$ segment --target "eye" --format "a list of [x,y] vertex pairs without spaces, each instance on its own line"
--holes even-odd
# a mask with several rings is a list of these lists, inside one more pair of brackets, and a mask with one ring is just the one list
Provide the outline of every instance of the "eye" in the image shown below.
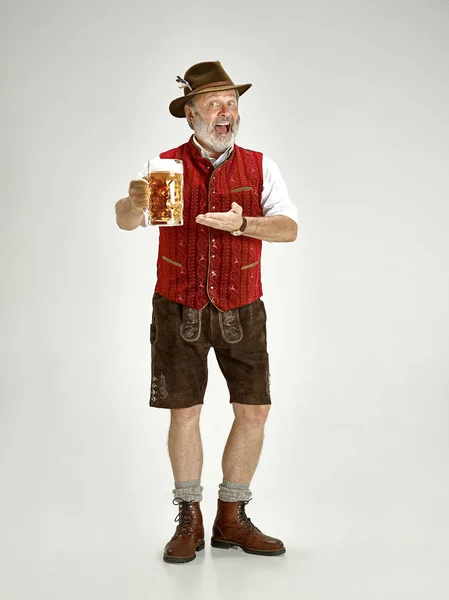
[[209,102],[208,106],[210,107],[214,107],[217,106],[218,103],[216,101],[213,101]]

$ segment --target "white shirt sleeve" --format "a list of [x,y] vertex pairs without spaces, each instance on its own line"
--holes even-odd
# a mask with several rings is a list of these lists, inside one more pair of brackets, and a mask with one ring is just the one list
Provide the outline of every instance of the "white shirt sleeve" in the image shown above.
[[277,165],[274,161],[263,155],[263,160],[262,164],[263,172],[263,186],[261,204],[264,216],[284,215],[289,217],[298,224],[298,218],[297,209],[290,199],[286,185],[284,180]]

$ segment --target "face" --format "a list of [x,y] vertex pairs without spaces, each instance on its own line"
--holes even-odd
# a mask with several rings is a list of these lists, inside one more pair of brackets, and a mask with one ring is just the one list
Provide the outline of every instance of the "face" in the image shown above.
[[235,90],[229,90],[221,92],[213,92],[202,94],[198,94],[195,98],[194,107],[186,106],[186,116],[192,124],[197,138],[206,149],[213,155],[219,155],[231,145],[233,144],[239,127],[240,119],[238,112],[238,104]]

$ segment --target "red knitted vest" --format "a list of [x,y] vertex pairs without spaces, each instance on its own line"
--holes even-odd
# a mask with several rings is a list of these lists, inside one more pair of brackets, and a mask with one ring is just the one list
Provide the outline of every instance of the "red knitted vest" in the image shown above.
[[244,149],[235,145],[231,156],[215,170],[209,160],[204,158],[190,137],[189,142],[171,150],[161,153],[159,157],[182,159],[184,164],[184,201],[183,226],[159,227],[159,247],[157,263],[157,279],[155,291],[176,302],[197,309],[205,307],[210,300],[222,312],[253,302],[262,296],[261,273],[260,265],[262,241],[244,236],[234,236],[229,232],[211,228],[196,223],[195,219],[198,214],[229,211],[234,201],[242,207],[244,216],[262,216],[261,197],[263,184],[262,153]]

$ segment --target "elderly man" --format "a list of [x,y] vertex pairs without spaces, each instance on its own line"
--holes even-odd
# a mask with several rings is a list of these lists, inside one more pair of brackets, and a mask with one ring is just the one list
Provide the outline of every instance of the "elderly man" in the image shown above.
[[[265,424],[271,404],[266,333],[266,311],[262,300],[261,261],[262,242],[293,242],[297,235],[297,210],[289,198],[286,186],[276,164],[262,153],[237,147],[235,140],[240,120],[238,106],[240,97],[252,84],[234,84],[219,61],[194,64],[178,80],[185,94],[172,101],[168,109],[173,116],[186,119],[194,133],[185,144],[162,153],[158,157],[182,160],[184,169],[184,202],[183,225],[178,227],[159,227],[159,247],[150,339],[152,372],[150,406],[171,409],[168,448],[174,479],[173,502],[179,505],[176,532],[165,547],[163,557],[166,562],[179,563],[191,561],[204,546],[204,529],[200,506],[203,488],[201,484],[203,453],[200,432],[200,414],[207,383],[207,355],[212,346],[228,387],[235,418],[224,450],[222,462],[223,479],[218,488],[218,507],[212,531],[211,546],[225,549],[236,546],[251,554],[274,556],[286,553],[283,542],[261,532],[246,515],[246,506],[251,498],[250,486],[262,449]],[[116,203],[116,221],[121,229],[132,230],[145,223],[142,212],[149,204],[148,168],[147,164],[137,179],[130,182],[129,195]]]

